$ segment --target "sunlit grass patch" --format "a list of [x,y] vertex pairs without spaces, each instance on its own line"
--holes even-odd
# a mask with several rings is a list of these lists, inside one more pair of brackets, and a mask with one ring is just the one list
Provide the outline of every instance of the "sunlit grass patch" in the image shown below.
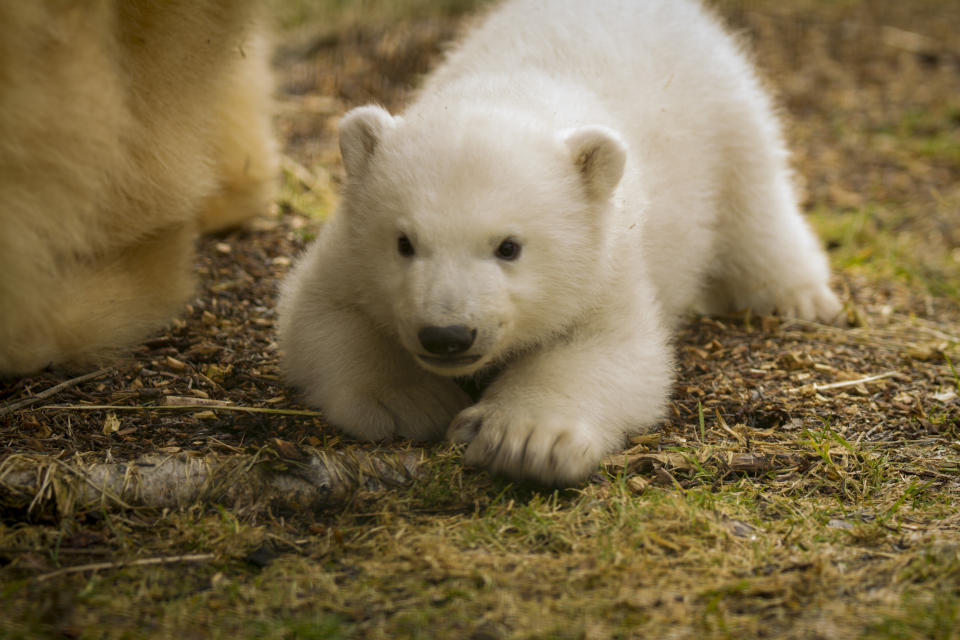
[[879,138],[875,144],[889,148],[896,148],[899,154],[907,158],[920,158],[937,164],[939,169],[960,169],[960,102],[953,102],[934,109],[913,108],[901,113],[896,120],[878,124],[872,133]]
[[332,180],[326,169],[322,167],[306,168],[289,158],[284,158],[281,167],[282,180],[277,202],[281,210],[295,213],[318,220],[325,220],[332,212],[338,199]]
[[[828,247],[832,264],[839,271],[866,276],[873,281],[896,280],[913,287],[922,287],[934,295],[960,298],[960,251],[952,247],[949,240],[933,229],[899,228],[906,214],[885,206],[878,205],[842,211],[816,209],[810,213],[810,221]],[[915,212],[913,216],[922,216],[923,212]]]

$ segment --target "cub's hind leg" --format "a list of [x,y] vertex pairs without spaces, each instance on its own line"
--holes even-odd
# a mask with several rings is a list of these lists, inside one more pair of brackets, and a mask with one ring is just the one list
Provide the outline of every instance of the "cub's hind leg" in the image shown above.
[[839,321],[842,305],[829,286],[829,268],[827,258],[817,238],[798,209],[783,145],[770,121],[746,130],[735,143],[725,150],[726,164],[716,228],[715,256],[704,298],[705,310],[712,313],[751,310],[756,313],[777,312],[783,316],[832,323]]

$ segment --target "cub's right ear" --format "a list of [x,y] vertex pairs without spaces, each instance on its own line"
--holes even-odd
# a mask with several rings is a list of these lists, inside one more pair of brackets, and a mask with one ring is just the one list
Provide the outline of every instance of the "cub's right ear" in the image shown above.
[[348,112],[341,120],[339,126],[340,149],[345,169],[348,176],[357,176],[363,173],[380,141],[384,131],[395,126],[396,122],[393,116],[380,106],[368,105],[355,108]]
[[595,200],[604,200],[610,196],[621,180],[625,167],[627,148],[618,133],[606,127],[594,125],[563,131],[562,135],[575,168],[579,174],[589,197]]

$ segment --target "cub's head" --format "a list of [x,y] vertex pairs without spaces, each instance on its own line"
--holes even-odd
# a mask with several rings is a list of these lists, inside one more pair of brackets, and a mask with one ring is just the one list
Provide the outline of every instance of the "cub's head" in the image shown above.
[[440,375],[466,376],[561,334],[594,305],[608,270],[608,228],[614,193],[623,173],[627,150],[615,132],[597,125],[559,132],[545,130],[536,122],[517,122],[515,117],[479,111],[445,115],[441,122],[414,114],[395,118],[379,107],[367,106],[350,111],[340,125],[340,145],[348,180],[339,214],[347,232],[347,250],[358,285],[357,300],[386,331],[393,333],[421,366]]

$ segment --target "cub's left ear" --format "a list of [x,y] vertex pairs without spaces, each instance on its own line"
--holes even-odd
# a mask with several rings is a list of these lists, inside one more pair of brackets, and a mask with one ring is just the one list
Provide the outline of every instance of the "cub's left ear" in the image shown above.
[[581,176],[588,195],[593,200],[605,200],[610,196],[622,178],[626,159],[626,146],[618,134],[611,129],[596,124],[566,131],[562,135],[575,168]]

